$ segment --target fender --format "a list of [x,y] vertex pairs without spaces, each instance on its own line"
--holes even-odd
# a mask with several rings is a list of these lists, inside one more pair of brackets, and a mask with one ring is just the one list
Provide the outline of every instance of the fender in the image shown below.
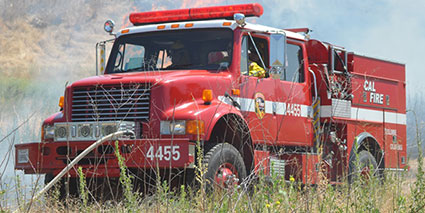
[[55,123],[53,122],[65,122],[66,120],[65,121],[65,117],[62,110],[61,112],[57,112],[51,115],[46,119],[43,121],[43,125]]
[[[355,153],[357,152],[358,148],[362,146],[365,142],[367,138],[371,138],[372,139],[376,142],[377,142],[376,138],[369,133],[367,132],[363,132],[356,136],[354,140],[353,145],[350,151],[349,159],[353,159],[351,158],[355,157]],[[382,150],[378,142],[377,144],[380,150]],[[373,155],[376,153],[370,153]]]
[[350,162],[352,162],[356,160],[356,154],[359,148],[365,143],[368,138],[372,139],[379,150],[374,151],[377,153],[371,153],[375,158],[379,157],[382,159],[376,159],[379,168],[382,169],[383,169],[385,164],[384,161],[384,153],[382,148],[374,136],[367,132],[363,132],[356,136],[354,140],[353,146],[351,149],[348,160],[349,168],[351,171],[351,167]]
[[203,120],[205,123],[205,134],[203,140],[207,141],[210,139],[213,129],[217,122],[224,116],[228,114],[234,114],[242,118],[243,116],[240,111],[240,110],[233,106],[216,99],[207,105],[201,100],[193,101],[182,104],[166,111],[164,115],[169,118],[173,117],[177,120],[182,119],[180,120],[194,119]]

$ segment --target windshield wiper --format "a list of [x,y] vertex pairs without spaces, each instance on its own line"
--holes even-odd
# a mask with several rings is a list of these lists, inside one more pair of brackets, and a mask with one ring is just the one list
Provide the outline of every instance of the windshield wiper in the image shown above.
[[219,70],[225,70],[229,68],[229,63],[227,62],[221,62],[219,65]]
[[178,69],[183,69],[188,68],[194,64],[180,64],[178,65],[171,65],[166,68],[167,70]]
[[144,71],[144,68],[142,67],[136,67],[138,68],[133,68],[125,70],[123,70],[123,72],[127,72],[138,71]]

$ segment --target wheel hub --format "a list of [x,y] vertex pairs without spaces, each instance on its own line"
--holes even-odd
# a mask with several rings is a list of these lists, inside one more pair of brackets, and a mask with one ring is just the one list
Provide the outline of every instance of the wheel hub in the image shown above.
[[370,169],[369,167],[365,167],[361,169],[361,175],[365,180],[369,180],[370,178]]
[[235,168],[232,164],[228,163],[223,163],[219,168],[216,174],[215,179],[216,183],[223,187],[228,188],[238,184],[239,180],[237,174],[237,172]]

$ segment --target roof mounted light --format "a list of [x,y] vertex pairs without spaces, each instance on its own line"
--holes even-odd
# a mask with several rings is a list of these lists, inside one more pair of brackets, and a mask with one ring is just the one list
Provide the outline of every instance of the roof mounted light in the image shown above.
[[110,34],[112,34],[115,24],[113,20],[107,20],[104,24],[104,30]]
[[234,18],[234,14],[239,13],[243,14],[247,17],[255,16],[260,17],[263,13],[263,8],[260,4],[256,3],[250,4],[245,4],[222,6],[218,6],[198,8],[183,9],[160,11],[156,11],[136,13],[131,13],[129,17],[130,21],[135,25],[139,25],[170,22],[182,21],[197,20],[220,19],[230,19],[230,20]]
[[245,19],[245,15],[240,13],[235,13],[233,17],[237,24],[241,26],[242,27],[246,25]]

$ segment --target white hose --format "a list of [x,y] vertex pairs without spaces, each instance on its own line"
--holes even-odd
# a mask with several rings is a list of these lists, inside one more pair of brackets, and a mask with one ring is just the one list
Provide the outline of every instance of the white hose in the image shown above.
[[[82,152],[73,160],[51,181],[31,199],[31,201],[36,200],[43,194],[46,192],[55,184],[72,168],[84,157],[99,145],[106,141],[111,139],[115,137],[130,133],[130,134],[134,135],[134,132],[129,130],[125,130],[127,131],[118,131],[114,133],[112,133],[98,140],[87,148]],[[19,211],[19,208],[14,211],[14,213]]]

